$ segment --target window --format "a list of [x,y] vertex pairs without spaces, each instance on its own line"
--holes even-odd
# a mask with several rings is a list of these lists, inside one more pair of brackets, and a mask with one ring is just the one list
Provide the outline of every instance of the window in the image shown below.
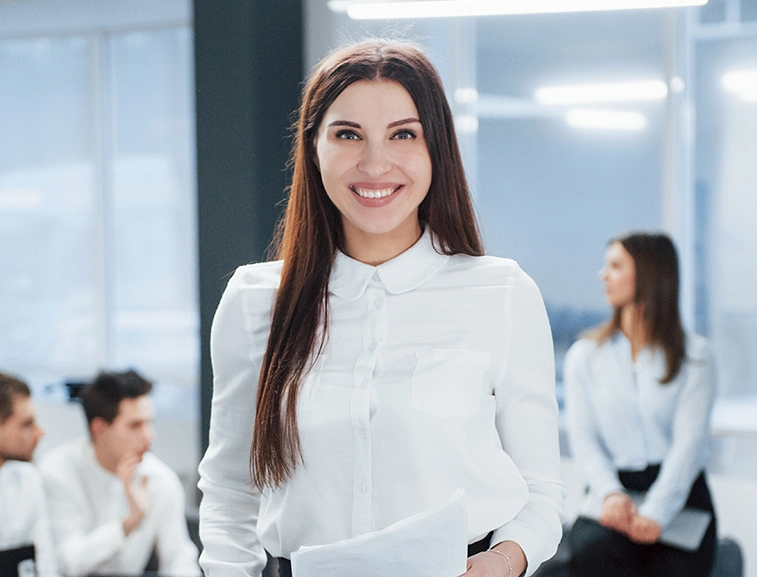
[[[62,382],[91,378],[97,370],[135,368],[157,383],[154,395],[158,417],[181,423],[182,452],[165,451],[161,456],[179,472],[197,467],[187,428],[198,421],[199,339],[196,269],[193,44],[189,2],[158,1],[125,11],[116,3],[104,4],[77,0],[62,4],[42,1],[4,4],[0,9],[0,258],[3,273],[0,285],[0,370],[16,373],[31,382],[38,402],[54,405],[67,397]],[[63,433],[65,418],[52,415],[45,427]],[[158,436],[159,443],[172,443],[172,436]]]
[[[309,38],[309,64],[346,39],[386,33],[415,38],[425,45],[441,73],[451,102],[489,253],[515,258],[540,286],[549,312],[555,340],[559,389],[563,354],[582,329],[606,319],[609,313],[597,275],[608,239],[633,229],[666,229],[677,242],[682,262],[682,311],[686,326],[711,338],[719,368],[721,407],[731,398],[757,398],[757,362],[752,354],[757,342],[757,233],[753,223],[757,214],[757,176],[753,159],[757,153],[757,80],[739,92],[724,88],[723,75],[730,70],[757,71],[757,31],[752,1],[724,0],[701,8],[391,21],[353,21],[344,13],[309,4],[309,30],[332,30],[327,39],[314,33]],[[552,105],[535,98],[540,87],[621,82],[651,81],[662,87],[662,95],[632,101]],[[596,109],[632,124],[612,129],[581,126],[586,117],[571,117],[571,108]]]
[[702,14],[693,32],[697,78],[697,124],[695,159],[697,255],[701,267],[697,279],[698,306],[697,313],[697,329],[711,337],[718,364],[723,411],[715,426],[722,431],[754,431],[757,411],[757,361],[754,352],[757,347],[757,247],[757,169],[753,160],[757,154],[757,31],[754,21],[754,8],[748,9],[748,3],[728,2],[723,20],[711,22]]

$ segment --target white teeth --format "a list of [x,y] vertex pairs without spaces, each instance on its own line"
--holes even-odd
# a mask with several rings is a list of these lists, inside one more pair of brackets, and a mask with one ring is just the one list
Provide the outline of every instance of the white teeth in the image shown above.
[[363,198],[383,198],[388,196],[395,192],[397,188],[377,189],[365,189],[353,187],[353,191]]

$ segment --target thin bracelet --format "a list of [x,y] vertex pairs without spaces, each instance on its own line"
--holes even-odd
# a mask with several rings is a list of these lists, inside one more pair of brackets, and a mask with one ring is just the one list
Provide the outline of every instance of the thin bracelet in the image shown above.
[[489,552],[492,552],[500,555],[504,557],[505,558],[508,565],[509,571],[509,577],[513,577],[513,570],[511,562],[509,556],[505,553],[501,551],[494,549],[489,549]]

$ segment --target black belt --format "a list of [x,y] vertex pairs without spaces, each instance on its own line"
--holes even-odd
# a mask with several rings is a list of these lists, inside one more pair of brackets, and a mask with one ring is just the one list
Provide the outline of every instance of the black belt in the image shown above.
[[[481,540],[468,545],[467,557],[470,557],[478,553],[488,550],[491,544],[491,539],[493,532],[491,532]],[[279,577],[292,577],[291,560],[282,557],[276,558],[278,562],[278,573]]]

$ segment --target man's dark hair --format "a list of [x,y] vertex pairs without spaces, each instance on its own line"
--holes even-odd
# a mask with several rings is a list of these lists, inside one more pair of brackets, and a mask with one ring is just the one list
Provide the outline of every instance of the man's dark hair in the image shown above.
[[13,402],[16,397],[22,397],[27,398],[31,396],[31,391],[27,384],[19,379],[10,375],[0,372],[0,424],[5,422],[13,413]]
[[91,424],[94,418],[101,417],[106,423],[111,424],[117,416],[120,402],[124,399],[132,399],[151,393],[152,383],[133,370],[128,370],[123,372],[100,372],[91,383],[83,387],[80,396],[88,424]]

